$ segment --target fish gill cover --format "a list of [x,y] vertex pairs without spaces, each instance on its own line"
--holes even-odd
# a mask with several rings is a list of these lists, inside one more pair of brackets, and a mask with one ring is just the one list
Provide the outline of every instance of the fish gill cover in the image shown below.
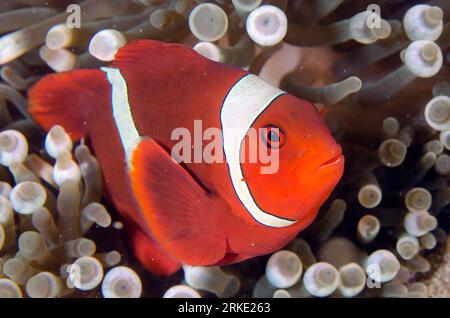
[[[229,297],[450,297],[450,259],[448,239],[450,204],[450,81],[449,28],[450,2],[446,0],[419,1],[395,0],[366,1],[324,0],[219,0],[215,1],[169,0],[8,0],[0,2],[0,297]],[[283,91],[315,104],[346,159],[344,173],[336,187],[322,196],[325,201],[313,223],[300,232],[290,233],[288,245],[266,247],[258,257],[230,256],[212,266],[197,266],[201,259],[192,257],[202,242],[193,240],[189,250],[163,243],[162,247],[190,261],[182,265],[168,253],[155,269],[151,255],[161,255],[161,245],[148,243],[149,232],[171,238],[174,232],[143,226],[142,231],[129,231],[135,226],[119,203],[113,204],[116,191],[126,193],[125,179],[107,178],[113,171],[102,169],[108,150],[81,133],[89,126],[83,106],[97,100],[96,90],[114,101],[114,95],[128,108],[122,97],[128,85],[131,102],[146,92],[147,87],[128,75],[132,71],[147,70],[141,61],[153,56],[126,59],[140,39],[183,44],[208,59],[219,63],[214,68],[231,65],[235,75],[209,77],[207,84],[222,92],[194,91],[206,96],[216,95],[233,105],[233,99],[248,95],[279,105]],[[117,173],[121,176],[138,161],[171,170],[171,164],[163,160],[161,149],[147,140],[140,160],[128,161],[127,145],[134,146],[133,131],[119,128],[127,123],[125,106],[116,122],[120,136],[113,134],[102,114],[95,112],[106,145],[122,142],[125,155],[117,159],[111,149],[111,161],[123,164]],[[169,46],[161,52],[161,73],[152,73],[152,87],[168,86],[183,92],[195,89],[197,78],[164,76],[164,67],[198,55],[183,47],[183,58],[164,61]],[[248,205],[256,220],[281,227],[298,219],[276,217]],[[268,145],[280,147],[292,137],[270,125],[264,136]],[[271,194],[281,202],[290,189],[282,179]],[[34,85],[55,72],[53,85],[40,84],[39,101],[32,99]],[[65,72],[84,68],[91,75],[69,82]],[[172,211],[172,194],[152,207],[155,211]],[[322,158],[325,166],[339,162],[340,149],[335,148],[331,157]],[[189,187],[175,195],[188,198],[193,190]],[[121,74],[106,66],[115,59]],[[182,184],[188,174],[177,173],[177,184]],[[246,115],[238,112],[231,118],[241,122]],[[161,98],[175,103],[171,91]],[[138,253],[141,245],[156,254]],[[231,147],[224,152],[228,160],[234,153]],[[139,183],[141,173],[137,166],[134,179]],[[75,94],[87,91],[82,103]],[[259,76],[264,82],[250,76],[242,76],[248,72]],[[133,189],[147,189],[144,181]],[[145,216],[141,223],[157,222]],[[163,278],[150,272],[147,268],[164,274]],[[165,123],[151,122],[159,130]],[[263,242],[272,243],[272,237],[264,237]],[[256,244],[248,239],[249,251]],[[168,183],[163,176],[156,183]],[[233,85],[240,77],[242,86]],[[265,96],[269,83],[271,95]],[[246,203],[243,193],[238,199]]]

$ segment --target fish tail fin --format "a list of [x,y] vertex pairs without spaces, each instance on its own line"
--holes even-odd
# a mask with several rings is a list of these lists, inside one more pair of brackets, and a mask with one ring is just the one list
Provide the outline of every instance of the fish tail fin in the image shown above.
[[31,88],[28,93],[29,99],[29,112],[34,120],[47,132],[53,125],[62,125],[74,141],[78,140],[86,134],[87,122],[89,114],[96,105],[109,102],[108,95],[109,86],[104,73],[99,70],[76,70],[67,72],[47,75]]
[[131,244],[134,254],[143,266],[152,273],[159,276],[168,276],[178,271],[181,267],[181,263],[174,259],[160,248],[157,242],[147,235],[139,228],[135,225],[131,224],[127,224]]

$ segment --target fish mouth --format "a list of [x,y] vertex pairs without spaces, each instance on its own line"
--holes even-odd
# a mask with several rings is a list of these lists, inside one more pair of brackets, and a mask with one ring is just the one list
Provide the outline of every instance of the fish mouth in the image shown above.
[[341,163],[343,161],[344,157],[342,153],[339,153],[330,159],[326,161],[320,165],[319,170],[330,167],[334,166]]
[[323,162],[319,165],[315,165],[309,172],[299,171],[297,184],[303,186],[309,186],[318,182],[319,180],[323,187],[325,187],[325,184],[333,184],[335,181],[335,177],[339,176],[343,170],[345,158],[341,151],[337,151],[331,158]]

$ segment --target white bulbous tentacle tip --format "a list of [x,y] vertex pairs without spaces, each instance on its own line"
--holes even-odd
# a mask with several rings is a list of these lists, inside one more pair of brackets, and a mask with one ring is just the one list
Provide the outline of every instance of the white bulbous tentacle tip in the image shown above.
[[421,50],[421,55],[424,60],[425,61],[431,63],[436,60],[439,50],[438,46],[433,43],[428,43],[424,45]]
[[420,248],[418,239],[415,237],[409,234],[404,234],[397,240],[396,247],[397,252],[401,257],[401,258],[405,260],[409,260],[413,258],[419,251]]
[[77,252],[80,256],[91,256],[95,253],[96,249],[96,245],[95,242],[89,239],[84,238],[80,238],[82,239],[77,240],[76,248]]
[[27,257],[31,259],[34,259],[41,256],[42,252],[46,252],[45,251],[47,247],[46,247],[44,239],[40,233],[33,231],[28,231],[21,234],[18,239],[18,243],[19,251]]
[[[432,93],[434,97],[439,96],[450,96],[450,82],[448,81],[440,81],[433,85],[432,92]],[[448,61],[447,59],[447,63],[448,65]]]
[[56,159],[59,154],[65,151],[71,152],[73,145],[72,140],[63,127],[59,125],[54,125],[49,131],[46,136],[45,141],[45,148],[48,155],[53,158]]
[[112,223],[112,227],[116,230],[121,231],[119,230],[123,230],[124,226],[124,224],[120,221],[115,221]]
[[427,233],[427,234],[421,237],[419,241],[420,241],[420,245],[424,248],[428,250],[431,250],[435,248],[437,244],[437,240],[435,236],[431,233]]
[[439,175],[443,176],[447,176],[450,172],[450,156],[446,154],[441,154],[441,155],[437,157],[434,168],[435,172]]
[[20,183],[14,187],[11,191],[10,196],[10,201],[13,208],[17,213],[22,214],[31,214],[38,208],[44,205],[47,197],[46,192],[43,186],[35,182],[30,181],[26,181]]
[[0,298],[23,298],[23,295],[20,287],[13,281],[9,279],[5,278],[0,278]]
[[107,29],[100,31],[93,36],[89,44],[89,50],[90,54],[99,60],[108,62],[114,60],[114,58],[119,49],[126,45],[127,41],[126,37],[119,31],[111,29]]
[[441,24],[443,22],[444,14],[443,10],[440,7],[436,6],[432,6],[423,11],[424,15],[425,22],[431,26],[437,26]]
[[98,225],[105,228],[110,226],[112,222],[111,217],[104,205],[100,203],[96,202],[92,202],[83,208],[81,213],[82,217],[86,217],[90,220],[94,222]]
[[75,68],[77,63],[77,56],[70,51],[63,48],[55,49],[50,49],[47,45],[43,45],[39,51],[39,55],[42,60],[46,62],[48,66],[56,72],[63,72],[71,70]]
[[396,136],[400,128],[400,124],[398,120],[394,117],[387,117],[383,120],[382,127],[382,132],[383,132],[390,136]]
[[249,37],[257,44],[264,47],[273,46],[281,42],[287,34],[287,18],[284,12],[276,6],[268,5],[264,5],[259,7],[250,13],[246,21],[246,27]]
[[416,76],[422,78],[427,78],[435,76],[439,72],[442,67],[443,63],[443,58],[441,50],[437,44],[433,42],[426,40],[419,40],[411,43],[408,47],[405,52],[405,64],[412,73]]
[[195,51],[204,57],[216,62],[223,62],[223,56],[218,46],[213,43],[209,42],[198,42],[193,48]]
[[142,284],[140,279],[138,275],[130,268],[123,266],[117,266],[110,270],[105,276],[103,280],[102,287],[102,293],[105,298],[140,298],[142,291]]
[[366,208],[374,208],[379,205],[382,199],[382,192],[379,186],[372,184],[371,184],[363,186],[359,191],[358,194],[358,200],[361,205]]
[[341,82],[345,83],[345,87],[347,88],[350,93],[355,93],[361,90],[363,83],[361,79],[359,77],[355,76],[352,76]]
[[240,280],[234,276],[226,273],[218,266],[210,266],[206,267],[200,266],[191,266],[183,263],[182,267],[184,271],[184,278],[187,284],[192,287],[201,290],[205,290],[215,294],[217,296],[223,298],[231,297],[239,291],[240,287]]
[[104,206],[100,204],[98,204],[96,208],[95,215],[96,223],[100,226],[105,228],[110,226],[112,222],[112,220],[110,215]]
[[287,290],[283,289],[279,289],[275,291],[272,296],[274,298],[291,298],[291,295]]
[[31,48],[28,42],[33,42],[31,41],[26,41],[25,33],[24,29],[19,29],[19,30],[9,33],[0,37],[0,65],[6,64],[14,60],[30,50]]
[[405,216],[403,222],[404,229],[411,235],[418,237],[420,237],[435,229],[437,227],[438,223],[437,219],[426,211],[421,211],[419,212],[408,212]]
[[345,297],[353,297],[359,294],[364,288],[366,284],[366,277],[364,269],[360,265],[356,263],[350,263],[345,265],[339,269],[339,284],[338,288],[340,293]]
[[[351,38],[356,41],[362,44],[371,44],[381,39],[385,39],[390,36],[392,30],[391,26],[388,21],[381,18],[378,14],[368,11],[364,11],[357,14],[350,19],[350,30]],[[379,21],[379,24],[374,22]]]
[[440,141],[441,140],[435,139],[433,139],[424,144],[423,148],[423,152],[427,153],[431,152],[431,153],[435,154],[436,157],[444,152],[444,147]]
[[430,217],[426,219],[424,223],[425,223],[425,227],[428,231],[432,231],[437,228],[438,224],[438,221],[435,217],[430,215]]
[[53,274],[49,272],[40,272],[34,276],[29,279],[26,285],[26,290],[28,295],[32,298],[56,298],[58,295],[61,289],[60,283],[57,277]]
[[405,33],[411,41],[424,40],[434,41],[438,39],[442,33],[443,29],[443,24],[444,12],[440,7],[423,4],[419,4],[410,8],[406,13],[403,19],[403,25]]
[[28,153],[28,144],[27,140],[23,134],[15,130],[6,130],[0,133],[0,164],[4,166],[9,166],[15,164],[22,163],[25,159]]
[[374,240],[378,234],[380,230],[381,226],[379,219],[372,215],[365,215],[359,219],[357,226],[357,230],[359,239],[364,243],[368,243]]
[[53,26],[47,33],[45,42],[46,42],[47,47],[54,50],[68,47],[69,46],[71,42],[73,37],[73,33],[71,29],[65,24],[60,24]]
[[235,7],[237,11],[246,12],[244,13],[249,13],[251,12],[260,6],[262,2],[262,0],[232,0],[232,3],[234,7]]
[[266,268],[266,275],[269,282],[274,286],[278,288],[288,288],[294,285],[300,278],[302,274],[303,270],[303,266],[301,261],[299,257],[294,253],[290,251],[286,250],[281,250],[271,255],[267,263]]
[[56,162],[53,171],[53,178],[55,182],[58,186],[61,186],[63,182],[67,180],[71,180],[75,182],[80,182],[81,178],[81,171],[78,165],[72,158],[71,152],[66,151],[62,151],[64,152],[59,153],[56,159]]
[[380,27],[376,27],[371,29],[373,35],[379,40],[387,39],[391,34],[392,32],[392,28],[389,22],[383,19],[381,19],[380,23]]
[[417,187],[410,190],[406,193],[404,201],[405,205],[409,211],[414,212],[427,211],[431,207],[432,201],[432,195],[428,190],[424,188]]
[[228,19],[226,13],[218,6],[214,4],[210,3],[203,3],[196,6],[191,12],[189,16],[189,27],[194,36],[201,41],[213,42],[218,40],[224,36],[228,29]]
[[184,285],[176,285],[171,287],[164,293],[163,298],[202,298],[198,291],[191,287]]
[[389,251],[384,249],[380,249],[375,251],[367,257],[365,264],[365,270],[367,275],[374,281],[382,283],[387,282],[394,279],[400,269],[400,263],[397,258],[393,253]]
[[382,164],[389,167],[395,167],[401,165],[406,157],[407,149],[406,145],[402,142],[396,139],[387,139],[379,146],[378,151],[378,156]]
[[112,267],[118,265],[122,259],[122,255],[118,251],[114,250],[106,254],[104,260],[107,265]]
[[68,283],[76,288],[84,291],[91,290],[95,288],[102,282],[103,276],[103,269],[102,265],[99,260],[93,257],[89,256],[84,256],[77,259],[73,264],[69,265],[68,270],[69,274],[68,279]]
[[318,297],[325,297],[331,295],[337,288],[339,284],[339,274],[336,268],[332,265],[328,263],[324,262],[318,262],[309,267],[306,271],[303,278],[303,285],[308,292],[312,295]]
[[435,164],[437,160],[437,156],[436,153],[432,152],[428,152],[420,159],[420,163],[421,167],[425,170],[428,170],[432,168]]
[[427,104],[424,111],[424,116],[427,123],[430,127],[436,130],[441,131],[450,130],[450,97],[446,96],[437,96],[430,100]]

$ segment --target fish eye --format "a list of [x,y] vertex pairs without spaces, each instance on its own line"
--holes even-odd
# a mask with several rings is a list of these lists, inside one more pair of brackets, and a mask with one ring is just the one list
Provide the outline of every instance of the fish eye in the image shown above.
[[262,130],[262,138],[263,140],[269,148],[281,148],[284,144],[285,140],[285,136],[283,131],[278,127],[273,125],[266,125]]

